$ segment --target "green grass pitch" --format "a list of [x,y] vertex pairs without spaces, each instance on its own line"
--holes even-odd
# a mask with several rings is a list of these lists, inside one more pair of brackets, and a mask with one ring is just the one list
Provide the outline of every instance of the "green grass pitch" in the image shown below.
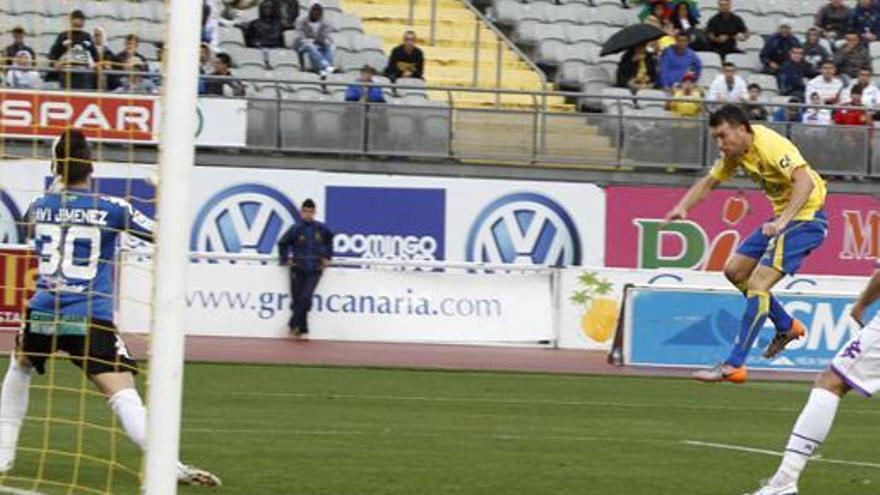
[[[218,472],[226,484],[216,492],[226,495],[297,494],[309,495],[560,494],[743,494],[774,472],[778,457],[685,445],[684,439],[781,450],[810,387],[805,383],[759,383],[712,386],[680,379],[236,365],[191,364],[187,365],[182,458]],[[113,440],[108,433],[85,427],[80,440],[77,427],[62,422],[64,418],[76,420],[81,409],[88,420],[105,425],[111,421],[106,406],[95,396],[81,405],[76,394],[54,391],[51,416],[63,419],[47,432],[40,420],[27,422],[21,445],[38,448],[45,438],[58,450],[69,449],[81,441],[90,455],[106,459],[112,452],[127,465],[137,465],[137,453],[124,438]],[[869,401],[853,395],[844,401],[830,439],[820,452],[826,458],[880,463],[878,422],[880,410]],[[876,494],[880,485],[880,468],[811,463],[800,485],[803,494]],[[84,458],[76,469],[72,458],[51,454],[44,464],[44,478],[69,483],[76,471],[81,485],[127,494],[138,493],[132,476],[118,471],[108,484],[107,469]],[[35,476],[41,460],[36,452],[22,451],[13,476]],[[6,479],[1,483],[48,493],[93,493]],[[78,386],[79,374],[62,360],[56,367],[58,385]],[[32,392],[30,417],[46,416],[47,392],[39,388]],[[184,488],[182,494],[202,493],[206,490]],[[46,384],[46,377],[34,379],[35,385]]]

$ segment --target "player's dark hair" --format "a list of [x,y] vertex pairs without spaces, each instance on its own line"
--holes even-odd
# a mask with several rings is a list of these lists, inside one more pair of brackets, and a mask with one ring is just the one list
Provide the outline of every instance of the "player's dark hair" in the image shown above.
[[314,209],[316,206],[315,202],[311,199],[306,199],[302,204],[301,209],[310,208]]
[[93,172],[89,143],[81,130],[73,128],[66,128],[57,141],[53,149],[53,171],[60,176],[65,184],[77,184],[87,179]]
[[709,120],[709,125],[714,128],[726,123],[732,127],[736,127],[741,125],[745,126],[748,132],[752,132],[748,116],[740,106],[730,104],[726,104],[711,114]]

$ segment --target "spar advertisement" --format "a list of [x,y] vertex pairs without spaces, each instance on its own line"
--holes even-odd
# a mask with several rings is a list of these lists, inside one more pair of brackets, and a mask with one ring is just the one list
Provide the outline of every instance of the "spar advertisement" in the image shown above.
[[[61,128],[71,126],[83,129],[87,136],[98,141],[144,143],[154,144],[158,142],[161,109],[159,97],[146,95],[135,95],[51,92],[5,89],[0,91],[0,128],[4,137],[30,138],[55,138]],[[247,114],[247,101],[242,99],[210,98],[199,98],[197,106],[197,120],[195,132],[197,145],[227,146],[245,146]]]
[[[628,291],[623,353],[625,363],[634,365],[703,367],[715,365],[726,358],[740,329],[741,310],[745,304],[741,294],[727,290],[702,290],[687,288],[636,287]],[[747,363],[751,368],[764,369],[817,371],[826,368],[840,348],[852,337],[858,335],[860,327],[849,315],[855,298],[852,294],[835,294],[812,291],[797,293],[779,290],[777,297],[789,313],[803,322],[807,328],[807,337],[790,343],[784,353],[773,359],[766,359],[761,355],[776,331],[769,320],[749,353]],[[877,304],[869,310],[866,319],[876,314]]]
[[[751,232],[773,216],[770,204],[761,191],[716,190],[701,204],[690,212],[687,220],[664,225],[663,217],[684,194],[685,189],[649,187],[609,187],[606,191],[607,204],[606,265],[612,267],[659,269],[685,269],[720,271],[729,257]],[[802,274],[855,275],[869,275],[880,252],[880,201],[873,195],[829,194],[825,208],[829,223],[828,236],[823,246],[808,256],[801,270]]]
[[[604,253],[604,192],[594,185],[325,173],[312,171],[196,167],[188,210],[183,210],[190,234],[189,249],[201,253],[234,253],[264,256],[266,266],[231,265],[226,262],[192,263],[187,294],[188,332],[214,335],[285,336],[289,314],[289,277],[276,263],[278,237],[299,221],[299,205],[308,197],[318,202],[318,216],[335,232],[334,247],[337,256],[386,260],[467,261],[518,265],[563,266],[602,265]],[[502,273],[399,274],[340,269],[329,271],[314,300],[314,320],[310,326],[314,337],[404,341],[482,341],[545,342],[555,334],[550,273],[519,273],[513,278]],[[144,164],[98,164],[94,188],[100,192],[130,199],[135,206],[152,216],[154,167]],[[0,185],[16,212],[0,216],[0,227],[5,217],[20,217],[29,202],[48,185],[48,162],[5,162],[0,170]],[[142,330],[148,321],[149,270],[125,268],[145,260],[136,257],[122,265],[120,317],[126,330]],[[18,233],[8,227],[4,229],[13,243],[22,241]],[[348,272],[362,272],[355,281]]]

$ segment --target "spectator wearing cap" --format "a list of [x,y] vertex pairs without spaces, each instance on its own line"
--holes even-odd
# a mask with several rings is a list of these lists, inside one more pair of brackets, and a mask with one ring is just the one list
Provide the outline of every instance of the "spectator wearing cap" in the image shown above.
[[744,107],[748,116],[750,121],[766,121],[768,117],[768,113],[766,107],[761,102],[761,96],[762,90],[761,86],[755,83],[748,84],[748,96]]
[[868,42],[875,41],[880,33],[880,13],[877,6],[873,0],[859,0],[858,4],[852,12],[850,23],[850,30],[856,32],[864,41]]
[[687,101],[690,100],[702,100],[703,96],[702,91],[696,84],[696,76],[692,73],[688,73],[682,78],[680,87],[673,92],[673,99],[666,102],[666,109],[676,116],[681,117],[698,117],[702,112],[703,109],[701,101]]
[[686,74],[692,74],[695,81],[698,80],[702,71],[702,62],[694,51],[688,47],[688,37],[680,32],[676,37],[675,45],[671,46],[664,50],[660,57],[659,67],[660,81],[660,87],[668,90],[672,88],[682,80]]
[[788,53],[793,47],[801,45],[799,40],[792,34],[791,25],[791,21],[787,19],[779,20],[778,30],[766,40],[764,47],[760,53],[760,59],[764,67],[764,72],[775,75],[780,69],[782,65],[788,57]]
[[851,78],[856,78],[861,67],[871,66],[871,58],[867,47],[860,39],[858,33],[854,32],[849,32],[846,36],[844,44],[839,48],[834,57],[834,62],[838,73]]
[[808,80],[818,75],[818,73],[813,71],[812,66],[804,60],[804,51],[802,47],[793,47],[789,53],[789,57],[782,65],[780,69],[777,73],[777,84],[781,95],[788,96],[796,96],[803,98],[805,90],[805,79]]
[[324,78],[336,70],[333,66],[334,50],[330,34],[330,26],[324,21],[324,9],[322,3],[318,0],[312,0],[308,14],[297,19],[296,24],[297,37],[294,42],[294,49],[300,54],[308,57],[313,68]]
[[811,67],[812,71],[817,75],[823,62],[829,59],[833,50],[828,40],[820,36],[820,32],[818,28],[813,27],[808,30],[806,35],[806,39],[803,46],[803,58]]
[[[833,117],[834,123],[838,125],[846,125],[851,126],[866,125],[873,122],[866,110],[859,108],[840,108],[835,111]],[[861,83],[857,83],[850,89],[849,101],[845,104],[850,107],[863,107],[862,98],[863,87]]]
[[872,81],[872,70],[869,66],[859,68],[857,79],[853,81],[849,86],[842,91],[841,96],[841,103],[847,105],[851,100],[851,92],[857,85],[861,86],[861,104],[870,110],[877,110],[880,106],[880,90]]
[[371,65],[365,65],[360,69],[358,78],[356,82],[348,86],[345,93],[345,101],[355,102],[359,101],[373,103],[385,103],[385,98],[382,88],[377,86],[367,86],[374,82],[375,70]]
[[292,337],[299,338],[307,336],[309,332],[307,315],[312,305],[312,297],[324,270],[328,267],[333,255],[333,234],[322,222],[315,220],[316,204],[312,199],[305,199],[300,210],[300,221],[288,229],[278,241],[278,250],[281,265],[290,267],[292,301],[291,308],[293,314],[288,324]]
[[737,47],[737,41],[744,41],[748,38],[750,34],[744,20],[739,16],[732,12],[732,0],[719,0],[718,5],[719,11],[707,22],[706,33],[708,38],[710,50],[716,52],[723,58],[730,53],[738,53],[741,51]]
[[816,15],[815,21],[815,25],[823,31],[824,35],[832,39],[836,39],[842,36],[848,31],[852,14],[851,9],[844,4],[844,0],[829,0],[828,3],[820,8]]
[[402,77],[423,79],[424,63],[424,55],[422,50],[416,46],[416,35],[414,31],[410,30],[404,33],[403,39],[403,43],[392,50],[384,74],[391,82],[395,82],[398,78]]
[[784,123],[800,123],[803,119],[803,112],[802,107],[796,105],[803,104],[803,100],[795,96],[788,99],[788,105],[779,108],[773,113],[772,120],[773,122]]
[[[52,74],[50,78],[61,82],[63,87],[69,87],[73,89],[94,89],[96,85],[94,74],[82,71],[93,68],[99,56],[91,35],[84,29],[86,20],[84,13],[80,10],[73,10],[69,17],[69,28],[59,34],[49,52],[48,58],[52,63],[53,67],[61,72]],[[69,72],[64,69],[75,69]]]
[[803,113],[801,122],[805,124],[823,126],[832,124],[832,117],[830,109],[826,108],[819,108],[819,105],[822,105],[822,98],[820,94],[816,92],[809,93],[809,102],[812,106],[808,107]]
[[12,61],[12,67],[7,70],[6,75],[6,85],[11,88],[28,89],[38,89],[42,87],[43,82],[39,72],[34,69],[34,62],[30,52],[26,50],[22,49],[16,55]]
[[231,71],[232,61],[231,57],[226,53],[219,53],[214,58],[214,64],[213,73],[205,80],[202,94],[208,95],[241,97],[245,95],[245,89],[243,84],[238,79],[234,78]]
[[836,76],[836,68],[832,61],[826,61],[821,67],[820,75],[810,80],[807,84],[805,92],[812,98],[813,93],[820,95],[820,103],[828,105],[833,105],[839,102],[844,85],[841,79]]
[[745,80],[737,74],[737,68],[732,62],[725,62],[722,66],[722,73],[715,77],[710,85],[708,93],[706,97],[707,101],[731,103],[738,103],[743,102],[747,99],[748,91]]
[[36,54],[32,48],[25,43],[26,32],[23,27],[19,26],[14,27],[12,33],[14,41],[3,50],[4,60],[0,61],[4,65],[11,63],[17,56],[19,52],[23,50],[28,52],[30,55],[32,60],[36,61]]

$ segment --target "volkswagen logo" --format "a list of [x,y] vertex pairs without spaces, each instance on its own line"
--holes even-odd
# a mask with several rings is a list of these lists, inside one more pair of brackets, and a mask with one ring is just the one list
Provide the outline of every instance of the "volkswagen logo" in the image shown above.
[[191,235],[191,246],[192,251],[258,254],[271,254],[275,252],[277,241],[287,228],[299,222],[299,215],[293,203],[282,193],[268,186],[256,184],[241,184],[222,190],[209,199],[199,212],[194,223]]
[[536,193],[517,193],[504,196],[494,201],[482,211],[470,229],[466,249],[467,261],[521,264],[544,264],[558,266],[578,265],[581,261],[580,238],[574,223],[569,215],[559,204],[547,197]]
[[17,244],[23,242],[21,234],[21,225],[22,219],[20,213],[12,199],[4,192],[0,189],[0,244]]

